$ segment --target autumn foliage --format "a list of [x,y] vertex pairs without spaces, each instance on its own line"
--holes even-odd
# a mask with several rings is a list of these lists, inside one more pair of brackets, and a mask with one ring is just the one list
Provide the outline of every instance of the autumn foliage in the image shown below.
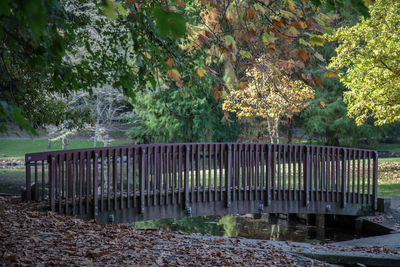
[[298,113],[307,106],[307,100],[314,97],[314,91],[307,85],[303,81],[290,79],[288,76],[272,69],[261,60],[258,60],[258,64],[248,68],[246,72],[249,82],[242,82],[240,90],[232,90],[223,103],[223,109],[231,112],[235,112],[239,118],[258,117],[265,119],[267,123],[267,128],[268,134],[272,143],[276,142],[279,143],[279,124],[283,118],[291,118],[294,114]]

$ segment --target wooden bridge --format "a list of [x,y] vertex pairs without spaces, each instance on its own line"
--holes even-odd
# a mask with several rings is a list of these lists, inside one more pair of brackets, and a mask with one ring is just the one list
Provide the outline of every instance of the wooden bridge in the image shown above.
[[367,214],[375,210],[377,197],[377,171],[378,157],[376,151],[351,148],[304,145],[240,143],[182,143],[178,144],[164,144],[134,145],[26,154],[26,197],[28,201],[48,198],[50,209],[64,214],[96,219],[101,222],[111,221],[126,222],[187,216],[256,213],[304,213],[358,215]]

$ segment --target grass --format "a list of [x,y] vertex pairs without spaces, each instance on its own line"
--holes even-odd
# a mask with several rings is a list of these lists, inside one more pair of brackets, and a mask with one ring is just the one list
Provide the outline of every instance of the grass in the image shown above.
[[381,144],[377,145],[375,149],[379,151],[383,151],[396,152],[400,152],[400,144]]
[[[52,142],[51,149],[48,149],[48,144],[47,140],[38,140],[32,139],[28,140],[12,139],[0,139],[0,160],[23,160],[26,153],[46,152],[47,151],[61,150],[61,142]],[[67,147],[67,149],[88,148],[93,148],[93,141],[80,141],[72,140]],[[109,145],[119,145],[129,143],[129,141],[114,141]],[[104,144],[99,141],[98,146],[102,146]],[[2,156],[3,154],[7,157]]]
[[378,188],[378,195],[383,195],[387,196],[396,195],[400,195],[400,158],[385,158],[383,159],[379,159],[378,170],[379,170],[378,175],[379,179]]

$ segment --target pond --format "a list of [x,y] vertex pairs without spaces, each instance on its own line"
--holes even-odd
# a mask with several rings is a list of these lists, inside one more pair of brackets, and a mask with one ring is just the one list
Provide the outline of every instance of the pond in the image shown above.
[[319,227],[307,224],[298,220],[291,220],[275,215],[245,214],[247,215],[236,215],[214,216],[194,217],[138,222],[132,224],[133,227],[141,229],[150,228],[159,228],[168,229],[174,231],[182,231],[188,233],[196,233],[207,234],[216,236],[239,237],[268,240],[295,241],[299,242],[320,243],[327,243],[354,239],[363,236],[355,233],[353,227],[346,227],[342,228],[334,227]]

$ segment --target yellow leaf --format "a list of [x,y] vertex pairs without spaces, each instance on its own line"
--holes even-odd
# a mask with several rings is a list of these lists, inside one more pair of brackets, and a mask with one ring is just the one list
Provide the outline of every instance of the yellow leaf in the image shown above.
[[305,46],[307,46],[311,47],[312,45],[303,39],[301,37],[299,40],[299,43]]
[[296,6],[294,2],[290,0],[287,1],[287,5],[289,9],[289,10],[294,11],[296,8]]
[[295,27],[291,26],[293,27],[291,27],[288,29],[288,33],[290,33],[292,35],[297,36],[299,32],[297,31]]
[[175,69],[170,69],[169,71],[168,69],[167,76],[171,79],[173,79],[177,81],[178,82],[180,82],[180,73]]
[[339,75],[335,72],[325,72],[324,74],[324,78],[339,78]]
[[327,107],[326,106],[326,105],[323,101],[319,100],[318,99],[319,105],[323,108]]
[[315,52],[314,56],[321,61],[323,61],[324,63],[325,60],[323,56],[317,52]]
[[199,68],[197,68],[195,72],[196,72],[196,73],[200,78],[204,77],[207,73],[205,69],[201,67]]

